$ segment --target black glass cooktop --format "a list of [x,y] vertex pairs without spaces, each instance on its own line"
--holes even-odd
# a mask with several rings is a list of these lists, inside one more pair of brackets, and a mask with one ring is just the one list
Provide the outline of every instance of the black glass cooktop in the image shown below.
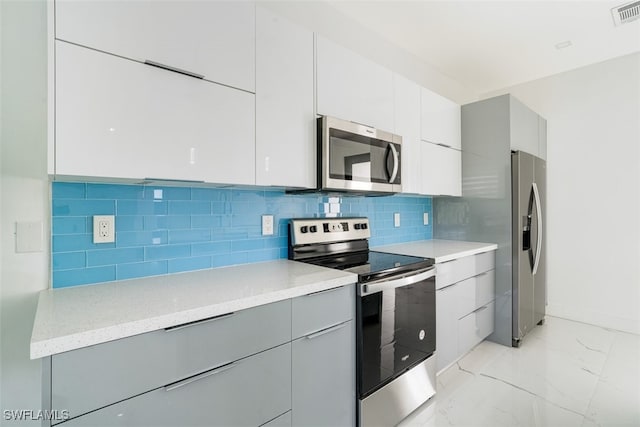
[[345,254],[341,254],[305,261],[313,264],[336,269],[348,271],[358,274],[360,283],[376,279],[387,275],[400,274],[406,271],[414,271],[428,268],[434,265],[434,260],[404,255],[373,251],[367,251]]

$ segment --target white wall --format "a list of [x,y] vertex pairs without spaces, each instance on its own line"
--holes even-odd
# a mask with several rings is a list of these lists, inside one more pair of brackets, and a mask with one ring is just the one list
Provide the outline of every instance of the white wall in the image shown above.
[[477,100],[478,93],[439,71],[436,67],[423,61],[414,55],[378,35],[340,12],[325,1],[292,1],[261,1],[261,5],[268,7],[292,21],[298,23],[371,60],[388,68],[425,87],[461,104]]
[[0,191],[0,235],[1,239],[0,284],[0,425],[32,425],[27,422],[6,422],[2,412],[6,409],[27,409],[37,410],[41,408],[41,362],[29,360],[29,343],[36,305],[38,291],[48,287],[49,249],[35,253],[15,253],[15,221],[44,221],[45,245],[48,249],[49,199],[47,171],[46,116],[47,91],[46,4],[44,0],[0,0],[1,31],[1,95],[0,153],[1,158]]
[[640,53],[626,56],[505,89],[483,97],[510,92],[548,120],[547,181],[548,314],[630,332],[640,333]]

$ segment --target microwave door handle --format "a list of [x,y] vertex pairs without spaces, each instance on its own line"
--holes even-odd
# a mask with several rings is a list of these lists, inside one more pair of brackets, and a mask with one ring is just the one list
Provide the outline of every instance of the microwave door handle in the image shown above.
[[397,176],[399,163],[398,152],[393,143],[390,143],[389,145],[391,152],[393,156],[393,169],[391,174],[390,175],[389,183],[393,183],[395,180]]

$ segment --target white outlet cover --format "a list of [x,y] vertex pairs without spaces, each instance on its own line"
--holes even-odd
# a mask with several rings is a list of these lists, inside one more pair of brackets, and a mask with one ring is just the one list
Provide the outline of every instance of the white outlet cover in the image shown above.
[[394,213],[394,227],[400,227],[400,213]]
[[111,243],[115,242],[115,215],[95,215],[93,218],[93,243]]
[[428,212],[424,212],[423,215],[423,225],[429,225],[429,214]]
[[274,219],[273,215],[262,215],[262,235],[273,235],[274,233]]

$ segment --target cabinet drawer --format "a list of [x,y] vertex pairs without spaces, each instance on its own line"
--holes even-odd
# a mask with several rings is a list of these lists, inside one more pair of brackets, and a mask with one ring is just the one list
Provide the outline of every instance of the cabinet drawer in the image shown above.
[[495,303],[491,302],[464,317],[458,321],[458,348],[459,354],[464,354],[494,331],[494,311]]
[[332,289],[296,298],[292,300],[292,338],[295,339],[318,331],[330,326],[350,320],[354,317],[355,303],[355,286],[345,286],[338,288]]
[[125,426],[129,427],[148,426],[258,426],[272,420],[290,409],[291,399],[291,343],[283,345],[189,379],[175,383],[118,403],[69,421],[65,426]]
[[491,270],[476,276],[465,280],[455,285],[460,288],[456,291],[457,303],[457,317],[461,318],[465,316],[495,299],[495,270]]
[[291,340],[291,302],[287,300],[241,311],[212,319],[167,330],[160,330],[52,356],[52,408],[67,408],[73,417],[153,389],[287,342]]
[[495,250],[465,257],[437,264],[436,289],[444,287],[495,268]]

